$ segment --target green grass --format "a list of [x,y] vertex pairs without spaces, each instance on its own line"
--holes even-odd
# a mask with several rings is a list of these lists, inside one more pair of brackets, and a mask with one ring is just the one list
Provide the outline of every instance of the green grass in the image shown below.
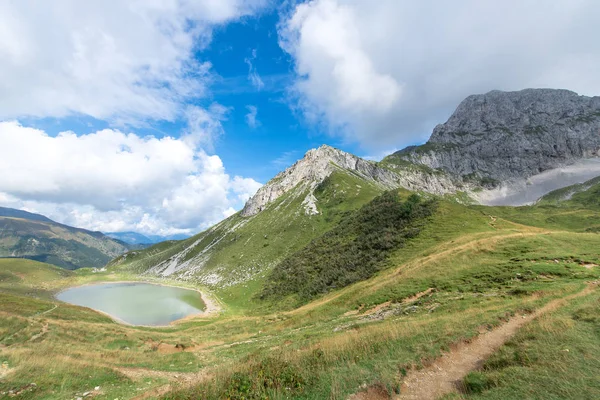
[[467,399],[589,399],[600,398],[600,382],[597,377],[600,370],[600,342],[598,334],[600,330],[600,319],[598,312],[600,304],[600,293],[596,292],[591,295],[575,300],[564,308],[543,316],[526,326],[512,339],[485,363],[481,372],[475,372],[466,377],[465,384],[470,393],[461,396]]
[[406,242],[418,236],[422,226],[435,210],[435,201],[422,201],[418,195],[413,195],[403,202],[397,192],[386,192],[366,205],[342,219],[339,225],[283,261],[273,269],[261,294],[262,299],[276,299],[280,301],[282,297],[291,296],[297,297],[300,302],[305,302],[314,297],[349,285],[355,282],[368,279],[383,266],[390,253],[396,249],[404,246]]
[[350,173],[340,171],[334,173],[315,190],[319,211],[318,215],[306,215],[302,204],[308,192],[305,188],[299,187],[285,194],[269,205],[267,209],[257,215],[246,218],[236,214],[206,231],[184,241],[158,245],[144,250],[129,253],[114,261],[109,267],[111,271],[140,273],[179,253],[183,254],[181,262],[196,258],[204,265],[191,277],[191,281],[209,288],[230,304],[229,312],[244,312],[254,303],[253,294],[259,291],[266,276],[278,262],[337,225],[344,215],[364,205],[381,193],[382,189]]
[[540,205],[554,206],[561,208],[584,208],[598,211],[600,208],[600,177],[597,177],[586,182],[570,186],[556,190],[542,197],[538,203]]
[[[347,398],[361,383],[381,385],[391,392],[398,391],[403,370],[437,356],[454,342],[475,336],[481,327],[499,325],[505,316],[520,310],[532,310],[550,298],[580,290],[586,281],[598,279],[598,271],[586,269],[581,262],[599,262],[595,249],[598,243],[597,236],[592,234],[560,232],[550,234],[537,230],[528,230],[516,235],[517,229],[500,232],[481,231],[482,226],[471,220],[475,238],[453,246],[444,246],[430,253],[438,256],[425,262],[418,255],[395,270],[389,270],[370,280],[349,287],[316,308],[304,307],[305,312],[293,313],[281,322],[291,326],[309,319],[317,323],[298,335],[278,336],[277,342],[291,343],[273,352],[273,342],[267,342],[248,355],[233,369],[218,370],[217,380],[164,397],[169,399],[206,398],[332,398]],[[361,311],[373,304],[390,301],[400,304],[401,300],[429,287],[437,289],[431,295],[399,310],[395,317],[379,322],[366,323],[360,319]],[[340,314],[354,304],[358,305],[358,320]],[[283,376],[275,371],[286,371]]]
[[[35,390],[22,394],[20,398],[65,399],[100,386],[97,399],[131,398],[172,381],[166,399],[263,399],[345,399],[365,385],[374,385],[391,394],[399,390],[404,373],[412,367],[424,365],[458,342],[475,337],[484,328],[496,327],[516,312],[535,310],[550,301],[580,291],[587,282],[600,279],[599,235],[585,231],[596,224],[597,211],[577,206],[538,206],[514,208],[473,206],[438,198],[436,208],[418,235],[391,250],[373,276],[317,297],[293,311],[276,302],[267,310],[259,299],[247,300],[262,289],[264,274],[236,285],[211,288],[227,311],[210,318],[195,318],[165,329],[122,326],[91,310],[58,302],[51,296],[65,286],[104,281],[141,279],[134,273],[149,255],[161,256],[182,242],[158,245],[103,273],[82,270],[71,272],[24,260],[0,260],[0,362],[6,362],[11,373],[0,379],[0,393],[36,383]],[[598,291],[527,325],[517,336],[488,361],[483,371],[469,375],[464,383],[472,392],[455,396],[479,398],[535,398],[534,388],[548,388],[549,398],[597,398],[597,377],[600,371],[596,355],[600,349],[597,313]],[[226,264],[231,277],[246,263],[241,260],[275,256],[278,251],[291,255],[332,229],[381,192],[377,187],[363,187],[348,174],[333,177],[316,190],[323,212],[317,216],[294,215],[284,221],[286,207],[297,207],[304,196],[286,197],[273,204],[275,213],[254,219],[218,243],[222,247],[209,269]],[[223,232],[242,220],[238,215],[216,228]],[[305,244],[285,247],[298,236]],[[425,296],[409,301],[410,296],[427,291]],[[177,283],[192,288],[198,282],[190,281]],[[194,385],[177,386],[182,377]],[[403,203],[411,193],[400,191]],[[274,259],[262,271],[275,267]]]

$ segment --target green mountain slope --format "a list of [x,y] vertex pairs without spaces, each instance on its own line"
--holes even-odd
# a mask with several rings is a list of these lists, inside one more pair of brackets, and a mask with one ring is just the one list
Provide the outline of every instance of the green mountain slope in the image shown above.
[[331,291],[371,277],[384,266],[391,253],[419,235],[422,227],[433,213],[436,205],[434,200],[423,201],[418,195],[412,194],[404,201],[396,191],[389,191],[342,219],[338,225],[277,265],[269,277],[260,297],[279,299],[286,296],[292,295],[302,302]]
[[129,250],[128,246],[124,243],[110,238],[99,232],[93,232],[60,224],[38,215],[10,209],[3,209],[0,218],[0,257],[10,257],[25,258],[48,263],[68,269],[75,269],[85,267],[102,267],[115,257]]
[[14,209],[5,207],[0,207],[0,217],[5,217],[18,218],[37,221],[50,222],[54,222],[46,217],[42,215],[28,212],[23,210]]
[[187,240],[161,243],[141,251],[134,251],[117,258],[108,266],[113,270],[180,279],[199,283],[215,290],[231,304],[245,305],[262,287],[263,282],[274,267],[287,257],[333,228],[351,212],[358,209],[386,190],[401,188],[438,194],[454,193],[460,189],[447,174],[425,168],[388,163],[375,163],[327,146],[322,146],[307,152],[304,158],[276,176],[260,189],[246,204],[243,210],[205,231]]
[[[361,390],[390,398],[403,391],[404,374],[436,360],[441,354],[506,323],[511,317],[519,319],[556,299],[564,300],[565,309],[577,311],[549,326],[545,317],[530,321],[544,328],[510,342],[493,360],[499,361],[480,372],[488,378],[481,393],[501,393],[494,398],[510,398],[513,384],[523,385],[522,376],[548,386],[556,398],[582,398],[595,393],[599,368],[593,356],[599,342],[593,317],[598,303],[598,289],[581,298],[584,310],[567,299],[600,278],[599,235],[585,230],[594,224],[598,211],[568,206],[489,207],[461,203],[450,198],[422,194],[423,201],[435,199],[436,209],[418,225],[419,234],[390,249],[374,273],[344,287],[337,286],[292,310],[280,297],[269,305],[255,298],[267,281],[268,270],[234,286],[213,285],[216,296],[227,310],[245,311],[194,317],[162,330],[120,325],[91,310],[51,300],[51,293],[64,287],[100,281],[136,279],[130,274],[120,274],[136,266],[146,272],[153,255],[160,263],[169,252],[177,256],[194,242],[165,242],[147,250],[129,253],[125,260],[105,272],[67,271],[42,267],[30,261],[0,260],[4,283],[0,282],[0,341],[4,347],[0,359],[9,372],[0,382],[0,393],[27,388],[22,398],[71,399],[89,390],[99,397],[116,398],[157,397],[165,399],[286,398],[347,398]],[[271,248],[298,236],[306,243],[286,250],[291,259],[303,254],[331,234],[346,243],[360,236],[360,229],[373,233],[376,244],[382,231],[402,240],[406,230],[396,228],[394,204],[403,204],[412,193],[401,189],[399,201],[381,201],[384,190],[375,182],[370,186],[350,172],[339,170],[313,189],[319,214],[306,214],[303,204],[308,188],[299,188],[281,196],[252,217],[235,216],[193,239],[203,247],[187,252],[190,261],[212,244],[205,254],[215,249],[205,264],[215,271],[222,265],[229,265],[231,277],[242,264],[232,258],[276,257]],[[345,246],[336,246],[329,256],[345,258]],[[293,232],[283,217],[286,212],[296,216]],[[568,375],[554,367],[567,359],[570,368]],[[564,392],[575,381],[578,392]],[[533,348],[546,351],[529,353]],[[574,213],[582,217],[570,220]]]
[[562,207],[573,207],[586,208],[598,210],[600,209],[600,177],[595,178],[580,184],[572,185],[549,193],[541,198],[537,203],[541,205],[550,205]]
[[382,192],[384,188],[340,169],[315,188],[314,194],[319,210],[318,214],[307,213],[304,202],[311,190],[301,185],[289,191],[267,206],[262,212],[246,218],[237,213],[206,231],[184,241],[164,242],[143,250],[131,252],[117,258],[108,266],[113,270],[172,277],[194,281],[220,291],[231,303],[245,302],[260,286],[266,275],[277,263],[335,226],[346,213],[362,206]]

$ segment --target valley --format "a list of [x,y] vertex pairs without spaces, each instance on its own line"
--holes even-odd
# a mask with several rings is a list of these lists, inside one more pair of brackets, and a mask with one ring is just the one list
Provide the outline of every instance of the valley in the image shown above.
[[[576,166],[597,155],[597,98],[580,98],[568,91],[528,90],[504,94],[495,92],[467,98],[446,124],[439,125],[429,143],[397,152],[379,162],[369,161],[326,145],[314,149],[259,189],[240,211],[192,237],[119,252],[101,269],[85,260],[72,270],[24,258],[0,258],[0,397],[27,399],[372,399],[433,398],[455,399],[600,398],[598,350],[600,258],[600,181],[596,177],[586,181],[561,180],[561,169]],[[122,298],[111,294],[118,309],[142,299],[130,313],[135,317],[152,312],[159,293],[146,283],[201,291],[205,306],[180,315],[170,310],[167,323],[126,325],[92,309],[57,300],[57,294],[81,288],[116,287],[123,283],[152,290]],[[502,197],[516,186],[527,188],[541,174],[554,174],[542,197],[523,205],[492,205],[481,199]],[[506,153],[514,150],[513,137],[529,142],[537,168],[521,153],[510,163]],[[571,127],[566,138],[559,128],[531,129],[530,121]],[[568,144],[547,147],[541,144],[549,136]],[[25,225],[53,223],[31,216]],[[496,139],[491,151],[482,130]],[[506,109],[515,117],[503,126]],[[35,231],[54,232],[59,228],[52,226]],[[9,225],[23,216],[9,215]],[[99,233],[95,236],[119,244]]]
[[[463,205],[450,200],[441,200],[420,235],[389,255],[388,266],[370,278],[312,300],[297,308],[278,311],[276,304],[265,308],[251,302],[245,307],[220,295],[223,309],[219,314],[182,321],[169,328],[145,328],[120,325],[91,310],[56,302],[51,295],[62,288],[85,283],[136,279],[153,280],[110,270],[99,273],[82,270],[70,272],[31,261],[3,260],[1,288],[2,336],[1,361],[7,366],[0,391],[19,390],[33,383],[37,384],[20,392],[19,398],[75,398],[90,390],[94,398],[346,398],[352,394],[376,392],[385,399],[402,393],[403,376],[419,366],[426,366],[456,345],[504,324],[513,316],[528,315],[554,300],[575,294],[600,277],[596,234],[589,231],[598,225],[594,210],[561,206],[531,206],[514,209]],[[518,398],[518,391],[507,397],[504,387],[516,384],[520,374],[509,374],[510,369],[527,369],[529,382],[544,384],[547,358],[556,352],[569,358],[570,366],[582,364],[580,379],[598,367],[586,362],[594,348],[576,346],[567,354],[558,338],[554,348],[536,358],[492,364],[495,358],[509,356],[492,355],[491,367],[465,378],[465,387],[475,389],[457,396],[494,398]],[[576,341],[597,323],[593,316],[573,319],[558,332],[554,326],[572,315],[585,315],[598,299],[598,291],[590,290],[528,323],[540,339],[546,335],[565,335]],[[546,390],[558,397],[573,395],[569,383],[574,377],[557,375]],[[575,212],[588,224],[575,227],[560,223]],[[598,389],[591,380],[579,393],[591,393]],[[524,350],[500,348],[500,354]],[[522,224],[522,218],[537,222],[533,225]]]

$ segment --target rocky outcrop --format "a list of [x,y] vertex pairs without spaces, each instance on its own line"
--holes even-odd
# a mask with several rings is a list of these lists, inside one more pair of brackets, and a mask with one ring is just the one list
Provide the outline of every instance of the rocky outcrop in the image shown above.
[[447,122],[436,127],[430,139],[425,145],[407,148],[395,154],[404,160],[443,170],[455,176],[490,184],[527,178],[547,170],[572,164],[581,159],[600,156],[600,97],[588,97],[566,90],[544,89],[527,89],[515,92],[492,91],[486,94],[469,96],[459,106]]
[[[272,180],[258,190],[256,194],[248,201],[240,214],[247,217],[258,213],[285,193],[300,185],[312,189],[336,170],[348,171],[364,179],[387,189],[403,187],[413,190],[422,190],[437,194],[449,193],[456,190],[456,184],[449,178],[441,174],[429,174],[422,171],[412,170],[392,170],[382,167],[375,163],[326,145],[324,145],[316,149],[309,150],[304,157],[289,168],[275,176]],[[314,197],[310,192],[310,199],[305,201],[308,205],[306,209],[308,214],[318,214]]]

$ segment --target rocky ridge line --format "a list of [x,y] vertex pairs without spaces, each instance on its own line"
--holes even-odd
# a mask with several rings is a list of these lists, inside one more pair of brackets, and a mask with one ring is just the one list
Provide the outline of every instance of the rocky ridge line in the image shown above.
[[319,148],[309,150],[303,158],[287,169],[277,175],[259,190],[244,206],[241,215],[247,217],[255,215],[281,196],[299,185],[311,190],[305,201],[307,214],[314,214],[318,213],[312,191],[315,187],[336,170],[349,171],[386,189],[392,189],[402,187],[412,190],[421,190],[436,194],[443,194],[456,191],[458,187],[453,180],[443,174],[435,174],[417,170],[402,170],[392,171],[375,163],[345,152],[327,145],[323,145]]

